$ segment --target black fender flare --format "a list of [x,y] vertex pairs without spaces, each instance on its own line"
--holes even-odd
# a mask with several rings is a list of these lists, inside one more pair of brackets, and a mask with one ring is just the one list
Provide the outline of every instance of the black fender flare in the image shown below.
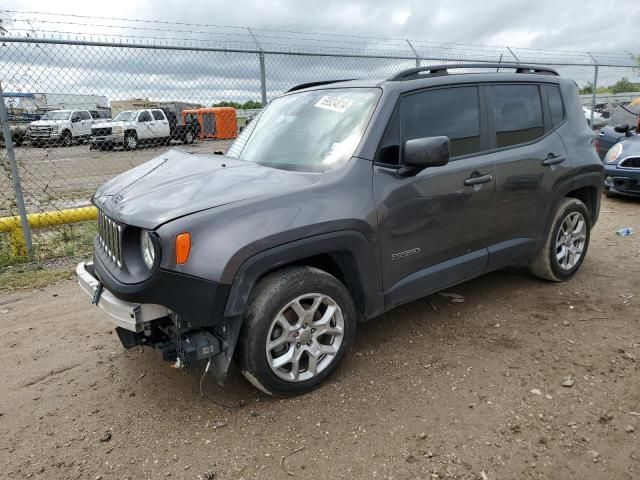
[[380,314],[384,309],[384,298],[381,288],[381,281],[377,246],[371,244],[363,234],[357,231],[337,231],[301,239],[267,249],[252,256],[245,260],[235,274],[227,300],[223,317],[231,317],[243,315],[252,289],[257,281],[265,274],[273,270],[315,255],[348,252],[355,260],[356,266],[364,297],[364,308],[363,317],[368,319]]
[[[547,213],[547,218],[545,230],[545,235],[541,237],[540,242],[548,235],[556,211],[561,200],[567,196],[572,191],[585,187],[592,187],[596,189],[597,195],[595,201],[595,208],[592,214],[591,222],[593,227],[597,220],[599,215],[600,203],[600,198],[602,193],[604,178],[603,170],[600,169],[590,170],[591,171],[582,172],[564,181],[556,188],[552,204],[550,209]],[[587,206],[588,210],[591,207]]]

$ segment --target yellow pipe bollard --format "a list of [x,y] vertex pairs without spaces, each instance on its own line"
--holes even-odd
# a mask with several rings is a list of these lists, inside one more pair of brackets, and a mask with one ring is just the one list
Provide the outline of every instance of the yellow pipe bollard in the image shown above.
[[[95,206],[84,207],[55,211],[28,214],[27,218],[31,228],[41,228],[64,224],[74,223],[93,220],[97,219],[97,210]],[[26,244],[19,217],[16,216],[0,218],[0,232],[8,233],[10,238],[11,253],[15,256],[21,257],[27,256]]]

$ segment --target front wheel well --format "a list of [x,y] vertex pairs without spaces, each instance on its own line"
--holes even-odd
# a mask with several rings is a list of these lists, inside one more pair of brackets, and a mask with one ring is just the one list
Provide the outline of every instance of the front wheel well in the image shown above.
[[333,252],[320,254],[300,259],[265,272],[257,279],[254,286],[266,275],[278,270],[294,266],[302,266],[313,267],[323,271],[333,276],[345,286],[350,293],[357,311],[360,316],[364,316],[366,309],[366,300],[358,266],[355,257],[349,251],[337,251]]
[[571,191],[566,194],[566,197],[575,198],[583,202],[587,208],[590,218],[592,224],[595,222],[597,211],[598,191],[596,187],[592,186],[586,186]]

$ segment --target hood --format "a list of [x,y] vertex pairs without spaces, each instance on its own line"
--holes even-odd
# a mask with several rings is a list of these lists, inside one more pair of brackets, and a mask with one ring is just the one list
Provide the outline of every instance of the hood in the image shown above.
[[110,121],[101,121],[103,122],[93,124],[91,128],[114,128],[118,126],[126,127],[136,122],[134,122],[116,121],[118,122]]
[[32,122],[28,125],[31,126],[53,126],[61,124],[61,123],[68,122],[68,120],[38,120],[33,122]]
[[168,221],[196,212],[249,199],[253,199],[276,193],[280,194],[295,189],[302,189],[318,182],[322,174],[285,171],[262,166],[255,163],[219,155],[198,155],[172,149],[160,156],[116,177],[99,187],[92,199],[95,205],[113,219],[122,223],[152,229]]

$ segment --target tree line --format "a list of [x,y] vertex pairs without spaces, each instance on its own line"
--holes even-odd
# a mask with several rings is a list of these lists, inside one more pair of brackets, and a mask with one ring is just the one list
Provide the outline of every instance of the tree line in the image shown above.
[[[615,83],[613,85],[605,87],[606,86],[597,87],[596,92],[597,94],[601,94],[612,93],[610,94],[633,92],[640,92],[640,83],[635,83],[630,81],[627,77],[623,77]],[[582,94],[593,94],[593,83],[589,82],[584,87],[580,88],[579,93]]]
[[262,102],[250,100],[243,103],[236,102],[232,101],[221,101],[216,103],[211,106],[213,107],[231,107],[237,109],[258,109],[262,108]]

